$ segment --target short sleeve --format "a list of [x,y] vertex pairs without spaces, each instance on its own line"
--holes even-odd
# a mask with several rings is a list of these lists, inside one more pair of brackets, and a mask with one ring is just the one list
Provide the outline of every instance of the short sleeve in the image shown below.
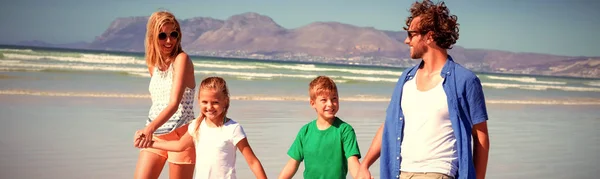
[[485,121],[488,120],[488,117],[486,105],[481,83],[479,78],[475,77],[473,80],[469,80],[469,81],[466,88],[467,88],[467,97],[466,95],[467,100],[472,124],[474,125]]
[[194,134],[198,131],[196,131],[197,124],[197,120],[193,120],[188,126],[188,128],[187,132],[188,132],[190,136],[197,136]]
[[234,145],[237,145],[238,142],[247,137],[246,136],[246,135],[241,125],[237,125],[234,130],[233,132],[232,141]]
[[303,147],[303,143],[302,143],[304,136],[305,127],[303,127],[298,133],[294,141],[289,149],[287,154],[292,158],[297,161],[303,161],[304,156]]
[[348,125],[342,132],[343,137],[342,139],[344,155],[347,159],[352,156],[356,156],[360,159],[361,157],[359,147],[356,139],[356,135],[354,129],[350,126]]

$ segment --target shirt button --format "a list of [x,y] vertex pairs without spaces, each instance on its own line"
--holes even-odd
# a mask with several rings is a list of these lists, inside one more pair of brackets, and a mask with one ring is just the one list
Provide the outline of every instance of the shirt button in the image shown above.
[[396,178],[399,178],[399,175],[397,175]]
[[400,140],[402,138],[398,137],[397,140]]
[[395,158],[398,160],[399,160],[399,157]]
[[399,120],[403,120],[403,117],[399,117]]

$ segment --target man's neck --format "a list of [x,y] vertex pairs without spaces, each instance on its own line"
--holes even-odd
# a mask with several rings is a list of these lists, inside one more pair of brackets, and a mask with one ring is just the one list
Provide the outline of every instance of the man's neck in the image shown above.
[[427,74],[441,71],[446,62],[448,58],[448,55],[447,50],[443,49],[431,49],[430,53],[425,54],[422,59],[423,59],[423,66],[420,67],[420,69],[427,73]]

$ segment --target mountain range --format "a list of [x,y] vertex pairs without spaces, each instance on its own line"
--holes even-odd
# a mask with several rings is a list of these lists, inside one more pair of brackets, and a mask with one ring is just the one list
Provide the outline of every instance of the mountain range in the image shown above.
[[[259,57],[263,58],[268,57],[279,59],[289,57],[299,60],[313,59],[313,61],[343,63],[358,62],[362,64],[396,66],[404,67],[415,64],[417,60],[409,60],[409,48],[403,42],[406,37],[406,31],[388,31],[380,30],[370,27],[362,27],[336,22],[315,22],[293,29],[287,29],[279,25],[270,17],[256,13],[249,12],[232,16],[225,20],[216,19],[208,17],[198,17],[187,19],[179,19],[182,31],[182,45],[185,51],[191,54],[196,54],[212,56],[226,56],[232,53],[238,54],[237,57],[248,58]],[[600,78],[600,57],[584,57],[564,56],[534,53],[517,53],[497,50],[479,49],[467,49],[460,46],[455,46],[449,52],[457,62],[474,71],[487,72],[594,78]],[[39,46],[118,51],[144,52],[144,39],[148,17],[125,17],[114,20],[107,29],[90,43],[79,42],[68,44],[50,44],[39,41],[32,41],[22,42],[17,45]]]

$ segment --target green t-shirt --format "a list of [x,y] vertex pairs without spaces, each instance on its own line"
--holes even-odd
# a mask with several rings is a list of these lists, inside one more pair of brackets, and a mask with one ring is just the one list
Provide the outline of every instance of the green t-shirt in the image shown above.
[[345,179],[348,171],[347,159],[352,156],[361,157],[354,129],[348,124],[336,117],[332,125],[328,128],[324,130],[319,130],[316,124],[316,120],[312,121],[301,128],[288,152],[289,156],[297,161],[304,162],[305,168],[303,178],[318,179]]

